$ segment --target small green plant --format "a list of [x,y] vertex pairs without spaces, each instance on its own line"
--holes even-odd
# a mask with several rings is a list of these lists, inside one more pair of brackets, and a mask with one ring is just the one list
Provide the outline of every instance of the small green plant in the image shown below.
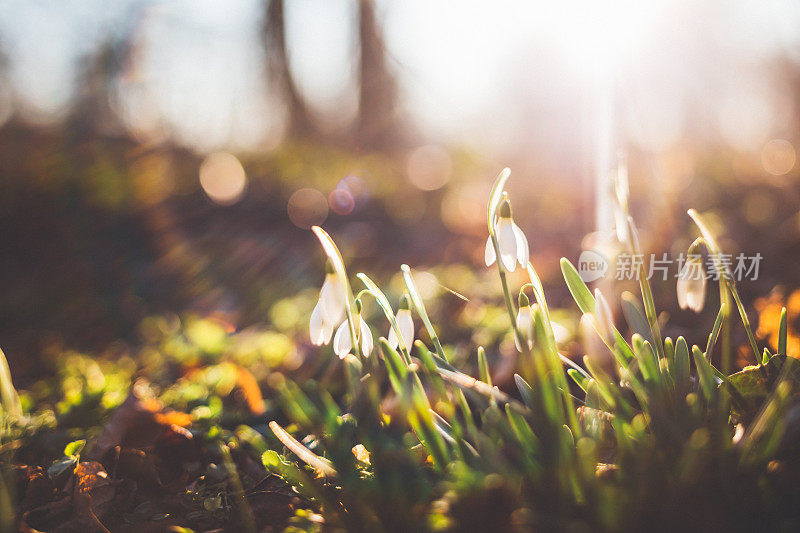
[[[640,301],[628,292],[620,300],[632,335],[628,336],[617,327],[606,295],[588,288],[569,259],[560,261],[564,279],[583,317],[609,351],[611,364],[585,356],[580,366],[560,353],[542,281],[530,261],[527,238],[514,221],[505,185],[510,173],[507,168],[498,176],[488,200],[486,264],[497,266],[510,329],[517,349],[514,391],[495,387],[484,348],[474,347],[479,378],[463,373],[448,357],[407,264],[402,266],[403,291],[396,311],[389,297],[363,272],[355,276],[364,287],[356,294],[337,246],[324,229],[314,227],[330,266],[309,328],[314,345],[333,343],[346,389],[341,396],[311,380],[299,385],[284,379],[275,383],[287,424],[271,421],[270,429],[291,455],[268,450],[262,456],[265,467],[289,483],[323,515],[327,528],[376,531],[448,530],[687,530],[800,527],[794,498],[799,497],[800,447],[796,402],[800,365],[785,353],[787,327],[783,327],[777,355],[759,351],[742,300],[725,266],[719,263],[720,306],[705,347],[690,346],[683,337],[664,338],[644,264],[639,266]],[[721,370],[711,360],[719,334],[730,330],[731,307],[735,304],[755,357],[753,365],[729,376],[730,346],[724,346]],[[627,210],[627,180],[617,179],[617,233],[630,253],[640,253],[637,229]],[[680,305],[700,313],[705,302],[706,283],[692,283],[686,271],[680,271],[677,288]],[[689,211],[701,234],[688,250],[692,257],[703,246],[714,259],[722,252],[702,215]],[[375,342],[363,310],[368,300],[375,301],[389,325],[389,333]],[[527,280],[514,290],[510,275],[520,265]],[[412,314],[421,321],[425,333],[415,340]]]

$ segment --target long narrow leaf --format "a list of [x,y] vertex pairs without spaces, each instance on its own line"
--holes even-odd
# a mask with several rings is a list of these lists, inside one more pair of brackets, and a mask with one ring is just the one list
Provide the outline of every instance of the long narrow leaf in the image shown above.
[[270,421],[269,427],[278,439],[301,460],[313,468],[322,475],[333,477],[337,475],[336,471],[329,460],[318,456],[312,452],[293,437],[287,432],[275,421]]
[[405,345],[405,341],[396,321],[395,314],[388,299],[378,286],[364,273],[358,273],[356,276],[362,281],[367,288],[368,292],[373,296],[389,322],[397,337],[399,347],[407,364],[410,364],[410,351],[411,347]]
[[439,340],[438,336],[427,314],[424,303],[417,289],[409,265],[403,264],[401,269],[405,285],[412,303],[424,324],[439,357],[447,361],[446,355]]
[[781,311],[778,344],[778,354],[786,355],[787,349],[787,332],[788,328],[787,319],[787,310],[784,306]]

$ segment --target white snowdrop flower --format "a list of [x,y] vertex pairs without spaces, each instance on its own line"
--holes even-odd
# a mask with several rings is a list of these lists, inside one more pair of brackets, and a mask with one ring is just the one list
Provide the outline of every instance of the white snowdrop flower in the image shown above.
[[[403,295],[395,318],[404,344],[407,350],[410,350],[413,344],[415,331],[413,321],[410,310],[410,303],[407,295]],[[387,339],[392,348],[397,348],[399,343],[397,335],[394,328],[390,327]]]
[[316,345],[328,344],[335,328],[345,314],[346,302],[345,286],[330,264],[327,264],[325,279],[321,289],[319,299],[312,312],[309,327],[311,342]]
[[[511,212],[510,201],[506,197],[501,204],[498,210],[498,220],[495,227],[501,259],[504,266],[510,273],[515,270],[517,262],[524,267],[528,265],[530,255],[528,241],[521,229],[514,223]],[[490,267],[496,260],[496,252],[490,235],[486,243],[485,256],[485,264]]]
[[676,284],[678,302],[681,309],[690,309],[697,313],[703,310],[705,300],[706,290],[706,277],[703,270],[701,258],[698,255],[692,254],[688,258],[681,269]]
[[594,294],[596,303],[595,308],[595,320],[597,321],[598,331],[605,342],[609,344],[614,344],[614,327],[613,314],[609,305],[605,298],[602,294],[599,289],[596,289]]
[[[533,336],[534,322],[529,300],[527,296],[522,292],[520,292],[518,301],[519,303],[519,308],[516,320],[516,325],[517,331],[522,338],[521,340],[526,344],[528,351],[533,347]],[[516,346],[518,351],[522,352],[523,348],[520,344],[520,340],[516,334],[514,337]]]
[[[353,347],[353,342],[348,321],[345,319],[338,328],[335,333],[333,343],[334,351],[342,360],[346,357]],[[361,319],[360,314],[354,314],[353,318],[356,324],[357,334],[360,338],[361,355],[368,356],[371,354],[374,345],[372,333],[365,321]]]
[[309,325],[311,343],[318,346],[330,343],[333,332],[333,326],[324,320],[321,306],[318,301],[312,312]]

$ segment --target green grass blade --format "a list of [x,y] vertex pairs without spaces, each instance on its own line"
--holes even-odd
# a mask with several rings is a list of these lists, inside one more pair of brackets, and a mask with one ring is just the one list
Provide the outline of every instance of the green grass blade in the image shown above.
[[364,273],[358,273],[356,276],[362,281],[367,288],[368,293],[373,296],[389,322],[398,339],[398,345],[405,360],[406,364],[410,364],[410,346],[405,346],[405,341],[397,323],[394,311],[388,299],[379,287]]
[[337,474],[330,461],[317,455],[312,452],[293,437],[287,432],[275,421],[271,421],[269,424],[270,429],[286,448],[293,452],[297,457],[317,471],[321,475],[334,478]]
[[560,262],[562,273],[568,288],[578,306],[583,313],[595,314],[595,301],[591,292],[588,288],[571,262],[566,258],[562,257]]
[[572,368],[567,369],[567,373],[578,386],[585,392],[586,392],[587,383],[589,378],[585,377],[583,374]]
[[719,336],[724,320],[727,315],[727,305],[723,302],[721,305],[711,332],[708,341],[705,353],[707,358],[711,358],[715,344]]
[[712,401],[715,397],[715,393],[717,386],[715,378],[715,374],[710,365],[703,352],[695,345],[692,349],[692,353],[697,371],[703,394],[707,401]]
[[787,341],[788,329],[787,310],[784,306],[781,311],[779,332],[778,341],[778,354],[787,355]]
[[477,350],[478,367],[480,379],[485,382],[490,386],[492,386],[492,381],[487,359],[485,351],[483,347],[479,346]]
[[401,394],[403,381],[407,372],[407,368],[396,351],[392,348],[384,337],[380,337],[378,343],[384,358],[385,363],[391,386],[397,394]]
[[683,391],[687,391],[689,385],[690,367],[688,346],[684,338],[682,336],[677,339],[675,349],[674,376],[676,384],[676,387]]
[[412,276],[410,267],[405,264],[401,265],[402,274],[406,288],[412,303],[424,324],[437,353],[443,360],[447,361],[447,357],[445,354],[437,334],[429,318],[423,301],[417,289]]
[[648,322],[638,304],[634,295],[628,291],[624,291],[621,297],[623,315],[632,331],[641,335],[644,339],[649,340],[652,344],[652,333]]
[[533,390],[531,386],[518,374],[514,374],[514,380],[524,404],[531,409],[535,409],[535,400]]

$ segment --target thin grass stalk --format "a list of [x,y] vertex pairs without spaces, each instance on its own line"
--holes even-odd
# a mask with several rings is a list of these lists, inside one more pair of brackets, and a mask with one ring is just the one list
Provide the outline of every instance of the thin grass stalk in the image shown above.
[[734,300],[746,332],[757,365],[761,367],[761,356],[747,314],[740,296],[736,287],[735,281],[726,267],[720,261],[721,249],[718,244],[715,237],[703,219],[697,211],[689,208],[688,213],[698,227],[703,237],[704,243],[711,253],[712,259],[717,270]]
[[436,351],[440,358],[449,363],[434,327],[429,318],[423,301],[417,289],[412,277],[410,268],[407,264],[402,264],[401,269],[405,285],[412,303],[417,312],[424,324]]
[[[638,264],[638,276],[644,307],[645,314],[650,327],[656,351],[656,355],[660,358],[664,357],[664,349],[654,300],[651,287],[643,261]],[[634,254],[641,254],[641,250],[635,236],[637,232],[635,225],[631,216],[626,213],[628,229],[627,233],[629,250]]]

